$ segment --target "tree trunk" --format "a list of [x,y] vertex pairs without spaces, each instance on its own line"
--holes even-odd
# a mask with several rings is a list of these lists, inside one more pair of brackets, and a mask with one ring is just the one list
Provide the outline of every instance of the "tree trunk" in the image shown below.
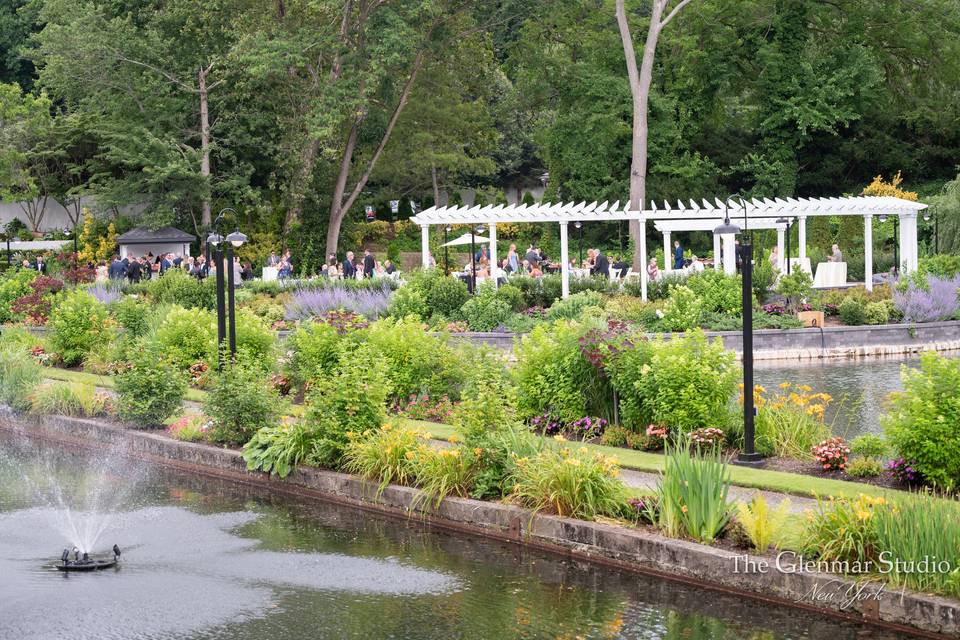
[[356,145],[358,131],[363,119],[362,115],[353,125],[341,159],[340,169],[331,204],[330,218],[326,243],[326,255],[336,254],[341,223],[345,215],[353,205],[367,183],[377,162],[389,140],[398,120],[406,105],[425,57],[425,53],[420,50],[414,60],[408,77],[382,137],[375,151],[368,162],[364,171],[345,202],[343,198],[346,191],[346,184]]
[[312,176],[316,160],[321,144],[321,140],[308,134],[308,138],[302,151],[298,170],[290,186],[290,202],[285,219],[283,232],[284,238],[288,237],[293,226],[300,218],[306,193]]
[[[636,62],[636,55],[625,9],[625,0],[616,0],[616,16],[624,50],[633,103],[633,124],[632,157],[630,180],[630,210],[635,211],[642,211],[644,206],[648,157],[648,103],[657,41],[662,30],[666,25],[690,0],[681,0],[665,18],[663,16],[669,0],[653,0],[651,8],[650,22],[639,71]],[[633,269],[637,272],[644,267],[640,253],[640,237],[641,229],[639,221],[630,220],[630,234],[634,242]]]
[[431,174],[433,191],[434,199],[434,206],[440,206],[440,195],[436,167],[434,163],[431,163]]
[[207,230],[210,226],[212,221],[210,195],[210,177],[211,173],[210,156],[210,133],[207,76],[211,67],[200,68],[198,72],[198,89],[200,104],[201,160],[201,177],[206,186],[206,192],[202,201],[201,225]]

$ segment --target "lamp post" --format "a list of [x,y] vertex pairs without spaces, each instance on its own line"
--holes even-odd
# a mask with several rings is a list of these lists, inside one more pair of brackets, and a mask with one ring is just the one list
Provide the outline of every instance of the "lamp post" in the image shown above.
[[923,219],[925,222],[929,222],[932,216],[934,220],[934,240],[933,251],[931,255],[936,255],[938,252],[938,217],[935,211],[931,214],[930,209],[924,210]]
[[[893,220],[894,226],[893,236],[894,250],[894,273],[899,276],[899,257],[898,234],[898,230],[899,216],[894,216]],[[886,222],[887,218],[887,214],[880,214],[878,217],[878,221],[882,224]]]
[[[743,400],[744,424],[744,448],[736,462],[741,465],[758,466],[762,464],[762,458],[755,450],[755,413],[753,393],[753,378],[752,277],[752,268],[753,248],[749,238],[744,233],[740,247],[742,254],[742,311],[743,325],[742,342],[744,379]],[[728,214],[723,223],[714,229],[714,234],[719,236],[740,234],[741,230],[737,225],[732,223]],[[741,198],[741,203],[744,209],[744,231],[746,231],[747,221],[746,202]]]
[[[211,226],[211,232],[207,239],[208,252],[212,246],[212,258],[216,268],[217,343],[218,357],[218,371],[222,371],[224,342],[228,343],[231,361],[235,358],[236,348],[235,313],[233,261],[233,249],[242,246],[248,238],[237,229],[225,238],[219,233],[219,227],[226,212],[237,213],[231,208],[224,208],[218,214]],[[228,287],[225,293],[225,269]],[[229,320],[229,338],[228,335],[228,318]],[[226,265],[224,259],[226,253]]]
[[448,225],[444,227],[444,272],[445,276],[449,276],[449,248],[447,245],[448,239],[448,235],[452,228],[452,227]]
[[471,261],[471,271],[468,278],[468,290],[471,295],[475,292],[476,264],[475,255],[474,229],[472,226],[470,232],[471,240],[471,249],[470,253]]

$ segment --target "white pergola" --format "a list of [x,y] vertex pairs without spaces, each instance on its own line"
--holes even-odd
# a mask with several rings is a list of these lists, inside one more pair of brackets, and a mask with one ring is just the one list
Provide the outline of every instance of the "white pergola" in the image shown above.
[[[551,203],[507,205],[431,207],[410,218],[421,227],[423,266],[429,266],[429,229],[430,225],[481,224],[489,227],[489,250],[491,265],[497,262],[497,223],[556,223],[560,224],[562,296],[569,296],[569,251],[568,226],[571,222],[640,221],[640,248],[642,266],[640,275],[642,298],[647,300],[646,247],[646,223],[653,222],[657,230],[664,234],[665,255],[669,256],[670,233],[674,231],[711,231],[728,216],[743,229],[777,228],[781,257],[785,226],[775,221],[782,218],[798,222],[801,262],[806,256],[806,219],[819,216],[860,216],[864,218],[865,286],[873,289],[872,222],[874,216],[898,216],[900,223],[900,257],[904,272],[914,271],[918,265],[917,234],[917,215],[928,205],[892,197],[858,196],[854,197],[719,200],[671,204],[665,201],[662,208],[652,201],[649,208],[640,211],[615,203]],[[731,233],[714,238],[715,257],[722,254],[724,271],[731,274],[736,272],[735,239]]]

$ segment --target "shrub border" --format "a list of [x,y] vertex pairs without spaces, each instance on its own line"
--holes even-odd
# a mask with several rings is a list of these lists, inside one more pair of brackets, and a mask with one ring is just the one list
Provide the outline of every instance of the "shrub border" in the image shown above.
[[[931,638],[957,637],[960,633],[960,601],[913,592],[885,593],[883,598],[859,600],[843,611],[839,599],[823,601],[810,596],[828,587],[842,595],[849,588],[858,589],[857,582],[824,573],[734,573],[733,558],[743,554],[669,538],[645,530],[534,513],[514,506],[452,497],[445,499],[436,513],[418,512],[424,523],[452,531],[496,539],[645,574],[751,598],[760,601]],[[268,488],[277,493],[332,502],[405,519],[413,516],[409,509],[417,492],[413,488],[391,485],[377,496],[376,485],[351,475],[305,467],[296,468],[286,480],[247,471],[239,452],[208,445],[176,441],[156,433],[136,431],[103,421],[55,416],[17,415],[5,407],[0,412],[0,428],[79,447],[96,449],[101,445],[122,444],[129,455],[188,471]],[[864,594],[877,593],[877,584],[861,583]]]

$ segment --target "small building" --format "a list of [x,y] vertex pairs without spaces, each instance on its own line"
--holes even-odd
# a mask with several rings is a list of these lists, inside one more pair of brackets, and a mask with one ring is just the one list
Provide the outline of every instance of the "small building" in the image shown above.
[[190,244],[196,240],[194,235],[172,227],[167,226],[154,230],[143,227],[137,227],[117,237],[120,258],[134,256],[138,257],[150,254],[155,256],[159,254],[170,253],[180,254],[184,256],[190,255]]

